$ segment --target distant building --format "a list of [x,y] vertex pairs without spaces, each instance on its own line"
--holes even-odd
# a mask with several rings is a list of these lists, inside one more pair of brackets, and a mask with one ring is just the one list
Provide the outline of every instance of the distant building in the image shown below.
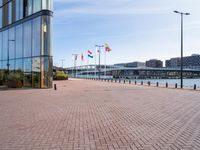
[[[193,54],[193,55],[185,57],[183,57],[183,67],[188,68],[193,68],[200,67],[200,55],[198,54]],[[171,58],[170,60],[166,60],[165,62],[165,66],[169,68],[169,67],[174,68],[180,67],[181,65],[181,58],[179,57],[175,58]]]
[[180,67],[181,63],[181,59],[178,57],[176,58],[171,58],[170,60],[166,60],[166,62],[165,66],[167,67],[171,67],[175,68]]
[[125,66],[125,63],[117,63],[119,64],[114,64],[114,66],[123,67]]
[[166,60],[165,62],[165,66],[166,68],[170,68],[171,66],[171,61],[170,60]]
[[200,55],[195,54],[195,55],[188,56],[183,58],[183,66],[189,68],[200,67]]
[[160,60],[155,59],[151,59],[151,60],[146,61],[146,67],[157,68],[162,68],[163,66],[163,62]]
[[127,63],[124,63],[114,64],[114,66],[126,67],[133,68],[141,67],[145,67],[145,63],[143,62],[131,62]]

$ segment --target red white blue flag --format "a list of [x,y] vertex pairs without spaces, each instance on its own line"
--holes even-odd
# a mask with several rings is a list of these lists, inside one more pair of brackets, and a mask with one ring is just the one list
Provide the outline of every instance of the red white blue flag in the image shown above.
[[92,51],[88,50],[88,56],[89,58],[93,58],[93,54]]

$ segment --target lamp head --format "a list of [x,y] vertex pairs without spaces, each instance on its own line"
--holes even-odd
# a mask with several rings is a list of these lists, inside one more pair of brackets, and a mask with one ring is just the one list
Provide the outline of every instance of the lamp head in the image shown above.
[[172,11],[175,13],[179,13],[179,12],[175,10],[176,11]]

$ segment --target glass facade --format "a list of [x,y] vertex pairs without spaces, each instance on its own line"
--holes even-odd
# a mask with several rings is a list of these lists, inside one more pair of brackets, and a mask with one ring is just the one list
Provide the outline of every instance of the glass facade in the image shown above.
[[48,88],[52,87],[52,57],[51,36],[51,32],[52,28],[51,24],[52,20],[52,1],[50,0],[0,0],[0,72],[5,78],[11,72],[21,72],[23,75],[23,87],[44,88]]

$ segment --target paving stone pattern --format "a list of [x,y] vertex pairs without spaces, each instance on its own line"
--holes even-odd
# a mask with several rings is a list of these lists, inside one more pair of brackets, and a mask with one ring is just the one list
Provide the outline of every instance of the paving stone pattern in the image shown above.
[[0,91],[0,150],[200,150],[200,93],[196,91],[168,89],[139,86],[124,84],[82,80],[71,80],[62,82],[56,82],[58,90],[54,91],[53,89],[43,90],[33,89]]

